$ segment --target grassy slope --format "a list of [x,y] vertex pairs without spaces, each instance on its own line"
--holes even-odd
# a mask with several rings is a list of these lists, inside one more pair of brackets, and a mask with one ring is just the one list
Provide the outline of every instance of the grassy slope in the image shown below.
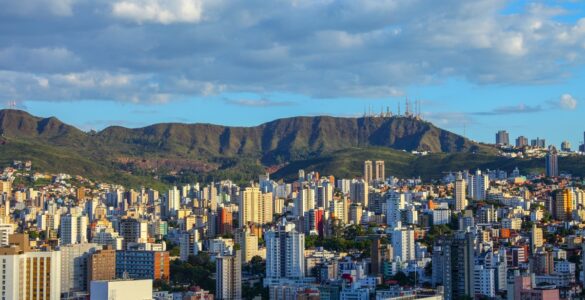
[[136,187],[144,185],[162,189],[167,186],[154,179],[144,176],[131,175],[119,170],[113,165],[107,161],[92,157],[84,156],[82,152],[73,151],[67,147],[56,147],[21,139],[5,138],[6,143],[0,145],[0,165],[4,166],[11,165],[14,160],[32,160],[34,170],[48,172],[57,173],[61,172],[73,175],[80,175],[92,179],[98,179],[113,183],[123,184],[129,186]]
[[[362,175],[363,160],[385,160],[386,174],[401,177],[411,177],[420,176],[425,180],[441,178],[444,172],[468,169],[498,169],[510,172],[517,166],[523,174],[544,172],[544,159],[512,159],[486,154],[459,153],[449,154],[441,153],[424,156],[416,156],[406,152],[385,148],[353,148],[346,150],[338,151],[320,158],[293,162],[275,173],[272,177],[279,178],[295,179],[298,168],[307,171],[318,171],[323,175],[332,175],[349,178]],[[576,176],[585,177],[585,157],[559,158],[559,168]]]

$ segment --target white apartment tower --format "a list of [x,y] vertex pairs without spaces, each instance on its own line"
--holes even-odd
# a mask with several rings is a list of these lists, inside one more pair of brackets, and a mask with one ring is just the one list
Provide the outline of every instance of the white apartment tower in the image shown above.
[[61,217],[61,228],[60,232],[61,238],[61,245],[78,244],[87,242],[88,218],[86,215],[68,214]]
[[305,248],[304,241],[304,234],[300,233],[295,230],[295,225],[291,223],[287,224],[285,218],[278,228],[270,230],[265,234],[266,240],[266,279],[285,278],[300,278],[304,277],[305,267],[305,261],[304,252]]
[[396,228],[392,233],[392,245],[394,253],[394,258],[399,259],[403,262],[412,261],[416,259],[415,254],[415,247],[414,230],[409,228]]

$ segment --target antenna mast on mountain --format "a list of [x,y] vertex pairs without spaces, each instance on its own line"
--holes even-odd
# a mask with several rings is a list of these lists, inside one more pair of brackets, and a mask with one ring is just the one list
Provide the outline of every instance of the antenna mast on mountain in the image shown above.
[[10,109],[15,109],[17,108],[17,104],[16,100],[11,100],[7,101],[7,107]]

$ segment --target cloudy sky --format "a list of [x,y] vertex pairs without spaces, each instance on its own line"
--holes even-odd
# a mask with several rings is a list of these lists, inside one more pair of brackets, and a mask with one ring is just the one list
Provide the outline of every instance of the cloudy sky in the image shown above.
[[380,111],[388,105],[394,113],[407,97],[420,100],[423,116],[440,126],[480,141],[493,142],[495,130],[507,129],[512,136],[543,137],[556,144],[566,139],[575,145],[583,140],[585,87],[585,2],[553,0],[544,2],[485,0],[362,0],[228,0],[0,0],[0,100],[41,116],[56,116],[83,129],[100,129],[113,124],[134,127],[160,122],[201,122],[248,126],[282,117],[305,115],[360,116],[366,110]]

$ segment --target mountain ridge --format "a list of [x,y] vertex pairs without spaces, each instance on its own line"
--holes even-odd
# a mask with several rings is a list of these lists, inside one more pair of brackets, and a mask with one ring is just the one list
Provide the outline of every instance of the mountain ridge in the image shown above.
[[[159,123],[137,128],[128,128],[121,126],[110,126],[97,132],[85,132],[54,117],[42,118],[17,110],[0,110],[0,131],[5,142],[4,148],[14,144],[19,145],[20,153],[26,154],[28,147],[44,148],[48,152],[60,152],[62,157],[69,155],[79,157],[78,161],[86,159],[105,168],[132,174],[150,174],[154,172],[176,172],[185,169],[200,172],[222,171],[245,165],[250,169],[278,169],[273,166],[283,166],[292,162],[313,159],[346,149],[376,147],[394,151],[427,151],[433,153],[474,153],[495,154],[495,148],[474,142],[456,134],[440,128],[429,122],[412,117],[397,116],[387,117],[365,117],[355,118],[324,116],[304,116],[279,119],[249,127],[194,123]],[[20,157],[3,157],[4,161]],[[53,164],[48,157],[47,165]],[[18,152],[4,151],[13,154]],[[93,169],[88,166],[82,169]]]

